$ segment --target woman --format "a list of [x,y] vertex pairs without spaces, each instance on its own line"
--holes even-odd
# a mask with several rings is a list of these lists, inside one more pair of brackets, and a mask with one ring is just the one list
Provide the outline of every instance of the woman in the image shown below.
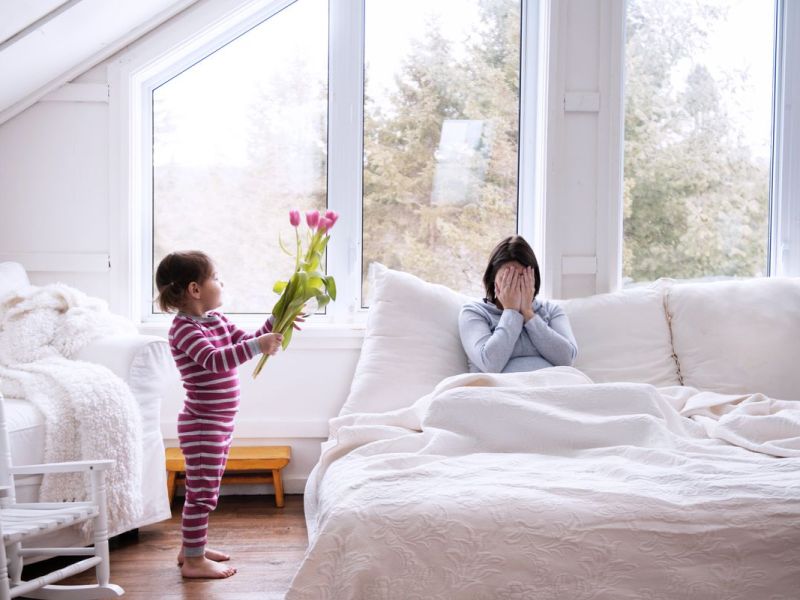
[[514,235],[504,239],[493,250],[483,278],[487,298],[463,305],[459,317],[460,337],[467,356],[471,372],[511,372],[530,371],[553,366],[572,366],[577,353],[577,346],[566,314],[554,303],[537,299],[540,286],[540,274],[537,260],[531,247],[522,237]]

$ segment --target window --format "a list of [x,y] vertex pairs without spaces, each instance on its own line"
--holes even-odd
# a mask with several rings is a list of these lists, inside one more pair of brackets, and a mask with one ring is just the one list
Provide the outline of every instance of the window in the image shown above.
[[[534,0],[453,0],[388,3],[376,0],[330,0],[329,6],[314,0],[264,2],[265,16],[233,39],[209,45],[194,58],[145,82],[152,94],[152,226],[152,248],[146,255],[145,314],[154,315],[152,272],[167,251],[201,247],[216,259],[226,287],[225,311],[233,313],[265,313],[274,302],[273,281],[285,277],[293,262],[279,251],[278,236],[291,237],[287,216],[289,208],[332,208],[342,214],[328,249],[328,272],[337,278],[338,298],[328,309],[329,321],[346,321],[367,304],[367,265],[377,260],[475,296],[483,296],[481,277],[491,249],[501,238],[516,232],[532,236],[535,198],[538,58],[538,3]],[[523,159],[530,166],[523,173],[518,167]]]
[[538,119],[539,3],[535,0],[450,0],[389,3],[378,0],[261,0],[243,25],[233,18],[182,57],[180,47],[142,80],[142,93],[152,96],[152,182],[143,177],[143,189],[152,188],[152,202],[145,203],[145,222],[152,225],[152,238],[144,240],[145,315],[158,320],[152,274],[166,252],[201,247],[216,260],[225,285],[225,312],[263,314],[277,301],[271,286],[294,266],[278,247],[279,234],[287,241],[293,234],[286,217],[291,207],[333,209],[341,214],[328,248],[326,271],[337,279],[337,301],[326,308],[324,322],[356,321],[368,304],[367,265],[376,260],[475,296],[483,296],[482,275],[491,249],[502,237],[519,232],[531,239],[538,226]]
[[[521,7],[519,0],[443,0],[433,3],[424,0],[390,3],[380,0],[366,0],[363,203],[363,265],[377,261],[477,297],[484,296],[481,280],[490,251],[500,239],[517,231],[519,118],[520,109]],[[362,269],[362,306],[367,306],[367,268]]]
[[771,160],[773,155],[773,99],[775,31],[775,5],[761,0],[722,0],[662,2],[658,0],[629,0],[627,7],[623,224],[623,282],[628,283],[651,281],[662,276],[682,279],[761,276],[769,274]]
[[153,133],[153,272],[166,253],[183,249],[202,249],[214,257],[225,284],[225,310],[234,313],[264,313],[275,301],[272,284],[294,268],[294,260],[277,249],[279,233],[289,242],[287,212],[297,206],[322,209],[326,208],[327,145],[327,9],[314,0],[299,0],[153,89],[152,95]]

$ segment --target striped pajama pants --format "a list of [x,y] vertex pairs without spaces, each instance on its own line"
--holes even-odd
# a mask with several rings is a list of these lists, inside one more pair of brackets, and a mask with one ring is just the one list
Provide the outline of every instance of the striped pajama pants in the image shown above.
[[186,493],[182,516],[182,537],[185,556],[200,556],[204,555],[207,538],[209,515],[216,508],[219,495],[220,485],[232,439],[234,420],[233,415],[200,415],[182,411],[178,416],[178,437],[185,460],[185,487]]

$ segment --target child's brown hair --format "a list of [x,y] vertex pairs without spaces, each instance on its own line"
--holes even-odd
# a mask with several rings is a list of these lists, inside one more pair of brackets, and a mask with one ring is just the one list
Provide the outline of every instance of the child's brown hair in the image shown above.
[[171,252],[162,259],[156,271],[155,280],[158,291],[157,301],[161,310],[167,312],[181,309],[185,301],[185,295],[190,283],[194,282],[201,284],[213,275],[213,263],[209,256],[200,251]]

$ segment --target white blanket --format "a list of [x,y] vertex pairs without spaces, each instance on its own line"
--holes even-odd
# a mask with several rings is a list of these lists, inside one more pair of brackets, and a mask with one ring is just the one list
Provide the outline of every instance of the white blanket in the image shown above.
[[553,599],[796,598],[800,584],[800,409],[800,404],[754,396],[723,396],[680,387],[658,389],[643,384],[594,384],[578,370],[561,367],[529,373],[494,375],[470,374],[449,378],[412,407],[390,413],[346,415],[331,421],[331,435],[306,489],[310,547],[286,598]]
[[[130,323],[108,312],[105,303],[61,284],[42,287],[31,286],[6,297],[0,303],[0,390],[4,395],[25,398],[36,406],[45,416],[45,463],[110,458],[116,462],[106,475],[108,498],[109,534],[115,535],[134,527],[142,513],[142,428],[139,408],[127,384],[105,367],[67,358],[98,337],[114,333],[131,333],[134,329]],[[88,476],[81,474],[47,474],[43,477],[39,495],[41,501],[86,500],[90,490]]]

